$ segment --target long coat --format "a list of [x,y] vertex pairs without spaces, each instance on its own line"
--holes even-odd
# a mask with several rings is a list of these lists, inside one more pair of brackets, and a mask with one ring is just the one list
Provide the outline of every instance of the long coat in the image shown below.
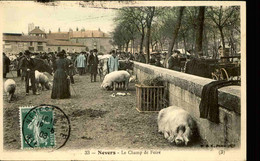
[[109,72],[110,73],[114,71],[118,71],[119,61],[118,62],[118,57],[116,56],[117,57],[113,57],[112,54],[109,58],[108,62]]
[[10,60],[7,56],[3,55],[3,73],[5,74],[9,72],[9,70]]
[[168,60],[168,69],[177,70],[175,71],[180,71],[181,68],[180,63],[180,59],[176,57],[170,56],[170,58]]
[[69,67],[69,63],[66,59],[62,58],[58,59],[57,59],[53,65],[53,66],[55,73],[54,72],[53,86],[51,96],[52,99],[57,99],[70,98],[71,94],[70,93],[70,89],[69,80],[67,79]]
[[85,68],[86,62],[85,64],[86,58],[83,54],[80,54],[76,59],[76,64],[77,68]]
[[92,74],[96,74],[98,73],[97,69],[98,71],[98,67],[99,61],[97,55],[94,56],[93,54],[90,54],[88,58],[89,72]]

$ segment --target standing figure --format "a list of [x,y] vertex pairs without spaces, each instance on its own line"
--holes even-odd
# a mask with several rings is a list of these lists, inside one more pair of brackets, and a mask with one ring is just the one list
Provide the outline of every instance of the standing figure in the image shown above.
[[23,58],[23,54],[24,53],[20,52],[18,57],[17,58],[17,77],[20,77],[21,75],[20,63],[22,58]]
[[177,71],[181,71],[180,60],[178,57],[178,52],[177,51],[173,51],[175,52],[169,57],[168,62],[168,69],[171,69]]
[[85,62],[86,59],[85,54],[84,56],[82,51],[79,56],[78,54],[78,56],[76,60],[76,65],[78,69],[79,75],[82,75],[84,72],[85,67],[86,63]]
[[66,58],[65,60],[65,54],[63,51],[57,54],[58,58],[53,65],[54,73],[53,86],[51,96],[52,99],[59,99],[70,98],[71,94],[70,93],[70,88],[68,72],[69,68],[69,64],[67,60]]
[[10,59],[5,55],[7,54],[3,53],[3,78],[6,78],[6,74],[10,72],[9,71]]
[[110,73],[114,71],[118,71],[119,61],[117,56],[116,55],[115,50],[112,50],[111,54],[112,52],[112,54],[109,58],[108,63],[109,73]]
[[142,63],[146,63],[146,59],[144,54],[142,53],[144,52],[140,52],[138,56],[138,61]]
[[69,66],[68,74],[70,78],[70,82],[73,84],[74,84],[74,80],[73,76],[77,73],[75,68],[74,65],[73,61],[71,57],[72,56],[67,56],[67,58],[66,58],[68,62]]
[[91,74],[91,82],[93,82],[93,76],[94,78],[94,82],[96,82],[96,76],[98,72],[97,69],[98,71],[98,67],[99,61],[97,55],[97,51],[98,53],[97,49],[95,49],[92,51],[91,49],[90,54],[88,58],[89,70]]
[[25,57],[23,60],[22,58],[21,67],[23,71],[25,76],[25,83],[26,95],[30,94],[29,93],[29,87],[31,83],[32,90],[34,95],[38,95],[39,93],[38,94],[36,90],[35,77],[35,67],[36,65],[34,61],[31,57],[31,54],[27,49],[24,54],[25,56]]
[[156,58],[155,54],[152,54],[151,56],[150,63],[151,65],[155,65],[156,61]]

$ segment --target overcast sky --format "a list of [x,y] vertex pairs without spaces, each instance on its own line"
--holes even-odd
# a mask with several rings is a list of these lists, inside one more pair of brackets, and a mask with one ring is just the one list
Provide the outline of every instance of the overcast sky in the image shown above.
[[28,2],[8,2],[4,2],[0,2],[1,22],[2,32],[5,33],[28,33],[28,24],[33,22],[35,26],[40,26],[41,30],[43,27],[47,33],[49,29],[53,32],[57,32],[59,27],[63,31],[68,31],[71,27],[74,31],[78,26],[79,30],[83,28],[87,30],[96,30],[99,28],[105,32],[111,32],[114,27],[113,19],[116,14],[116,10],[110,9],[92,8],[79,6],[79,2],[57,2],[60,3],[56,6],[44,5],[43,4],[30,1]]

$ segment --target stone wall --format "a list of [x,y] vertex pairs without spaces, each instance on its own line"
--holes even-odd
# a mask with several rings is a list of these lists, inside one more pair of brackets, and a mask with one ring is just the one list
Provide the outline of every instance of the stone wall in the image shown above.
[[144,80],[149,77],[154,76],[162,76],[165,81],[166,81],[165,85],[168,90],[169,98],[169,105],[175,105],[181,107],[190,113],[198,124],[198,127],[201,138],[209,145],[217,146],[218,145],[234,145],[239,146],[241,136],[240,132],[241,124],[240,113],[241,115],[240,107],[241,109],[240,100],[240,94],[241,86],[232,86],[220,88],[218,91],[218,101],[220,114],[219,116],[220,120],[219,124],[214,123],[206,119],[200,118],[199,106],[201,99],[201,94],[203,86],[213,81],[213,80],[192,75],[175,71],[146,64],[134,62],[134,73],[136,74],[138,81],[142,82]]

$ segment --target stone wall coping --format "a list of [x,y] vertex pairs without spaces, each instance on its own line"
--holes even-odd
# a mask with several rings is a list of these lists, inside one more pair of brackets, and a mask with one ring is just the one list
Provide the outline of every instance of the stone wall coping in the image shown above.
[[[199,97],[201,97],[201,93],[204,85],[205,85],[215,80],[197,76],[172,70],[151,65],[133,61],[134,63],[135,68],[139,69],[144,72],[152,76],[154,75],[158,76],[162,76],[166,81],[172,83],[177,86],[194,94]],[[222,107],[240,114],[241,112],[241,106],[240,102],[241,92],[241,87],[239,86],[227,86],[229,87],[224,87],[219,89],[218,92],[218,104]]]

